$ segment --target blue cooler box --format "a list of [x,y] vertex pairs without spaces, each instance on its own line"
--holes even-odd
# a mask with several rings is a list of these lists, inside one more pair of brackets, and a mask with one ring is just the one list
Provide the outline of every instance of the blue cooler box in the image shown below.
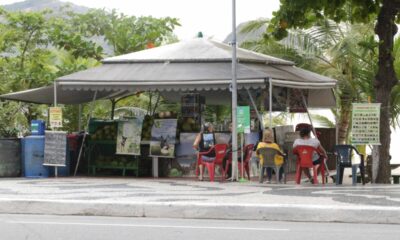
[[31,123],[31,135],[44,135],[45,133],[45,121],[41,120],[32,120]]
[[28,136],[24,138],[23,137],[22,141],[22,166],[23,176],[28,177],[49,177],[49,169],[47,166],[43,166],[44,156],[44,144],[45,136]]

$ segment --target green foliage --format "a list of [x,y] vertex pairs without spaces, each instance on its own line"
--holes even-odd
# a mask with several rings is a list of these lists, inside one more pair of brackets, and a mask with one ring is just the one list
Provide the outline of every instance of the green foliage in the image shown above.
[[337,0],[333,1],[321,0],[298,0],[294,1],[290,0],[281,0],[281,5],[279,10],[273,13],[273,18],[269,26],[268,31],[275,37],[279,39],[286,37],[288,33],[287,29],[306,28],[310,28],[316,23],[324,19],[331,19],[337,23],[342,22],[348,22],[352,23],[357,22],[361,22],[366,23],[371,22],[375,19],[380,8],[381,0]]
[[[177,20],[173,18],[132,17],[117,13],[114,9],[110,12],[103,10],[92,10],[85,14],[72,13],[69,8],[62,9],[62,14],[54,14],[50,11],[32,12],[8,12],[0,8],[0,60],[0,94],[49,85],[58,77],[99,65],[101,60],[105,54],[104,49],[95,42],[93,38],[102,38],[113,46],[114,52],[119,54],[146,49],[148,42],[157,46],[167,42],[172,42],[177,40],[172,31],[179,24]],[[47,119],[47,106],[41,106],[29,104],[8,104],[0,110],[0,122],[14,123],[9,127],[21,129],[28,129],[28,123],[33,119]],[[71,131],[77,130],[78,106],[65,106],[63,110],[64,120],[64,130]],[[110,118],[111,101],[99,101],[95,104],[94,117],[103,118]],[[149,96],[146,101],[141,98],[138,102],[134,95],[131,102],[126,100],[126,104],[146,108],[149,104]],[[83,108],[83,117],[87,118],[89,111],[89,105],[85,104]],[[18,112],[15,118],[10,118],[10,112]],[[153,94],[152,99],[153,109],[157,98]],[[161,108],[169,108],[163,102],[161,98]],[[82,124],[86,125],[86,119],[83,119]],[[124,107],[122,100],[118,105]]]
[[25,124],[24,120],[25,118],[23,114],[22,115],[23,110],[21,104],[13,102],[8,102],[10,103],[1,103],[0,120],[1,118],[0,125],[0,137],[6,138],[13,137],[17,137],[17,136],[20,131],[19,131],[22,127],[23,124]]
[[72,26],[75,26],[75,30],[87,37],[98,36],[103,36],[108,43],[113,47],[114,54],[117,55],[133,52],[145,49],[149,43],[150,43],[157,47],[166,41],[171,39],[171,34],[176,26],[179,26],[178,19],[167,17],[163,18],[143,17],[127,16],[114,10],[110,12],[100,9],[96,9],[84,14],[71,14],[72,22]]

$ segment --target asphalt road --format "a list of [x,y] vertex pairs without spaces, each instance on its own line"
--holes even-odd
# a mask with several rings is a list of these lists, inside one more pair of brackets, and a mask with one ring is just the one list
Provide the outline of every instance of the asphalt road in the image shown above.
[[396,225],[389,225],[325,223],[283,222],[251,221],[200,220],[190,219],[171,219],[137,218],[98,217],[88,216],[56,216],[34,215],[0,215],[0,239],[15,240],[82,240],[92,239],[97,240],[133,240],[150,239],[167,240],[185,239],[189,240],[236,239],[250,239],[254,240],[261,239],[289,239],[293,240],[300,239],[304,240],[339,239],[343,240],[350,239],[361,239],[365,240],[372,239],[397,239],[400,235],[400,227]]

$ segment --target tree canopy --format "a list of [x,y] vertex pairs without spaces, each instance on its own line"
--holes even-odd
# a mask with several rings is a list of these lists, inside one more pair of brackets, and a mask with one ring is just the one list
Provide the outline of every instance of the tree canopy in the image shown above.
[[[67,8],[63,9],[61,14],[55,14],[50,10],[35,12],[9,12],[0,8],[0,74],[0,94],[49,85],[58,77],[95,66],[100,64],[100,60],[108,55],[119,54],[142,50],[151,46],[157,46],[176,39],[173,34],[174,27],[180,25],[177,19],[168,17],[162,18],[128,16],[118,13],[114,10],[110,11],[99,9],[80,14],[72,12]],[[10,128],[26,128],[28,123],[33,119],[45,119],[47,108],[39,105],[5,102],[0,112],[0,135],[5,132],[11,133]],[[77,130],[77,107],[67,105],[64,110],[66,130]],[[104,110],[110,103],[98,102],[95,112],[108,115],[109,110]],[[113,51],[105,52],[108,43]]]
[[389,148],[390,150],[390,115],[391,93],[398,83],[394,67],[394,59],[393,55],[394,41],[394,37],[397,32],[397,25],[394,23],[399,19],[400,5],[400,0],[337,0],[333,1],[327,0],[281,0],[280,9],[275,13],[268,30],[271,35],[279,39],[287,36],[288,29],[295,28],[311,28],[319,19],[328,18],[336,22],[373,22],[376,24],[374,30],[379,39],[378,46],[379,51],[378,60],[378,66],[375,77],[372,81],[374,88],[374,102],[381,103],[380,126],[380,138],[381,146],[375,146],[375,150],[379,153],[373,161],[378,164],[378,172],[374,178],[377,183],[389,183],[391,174]]

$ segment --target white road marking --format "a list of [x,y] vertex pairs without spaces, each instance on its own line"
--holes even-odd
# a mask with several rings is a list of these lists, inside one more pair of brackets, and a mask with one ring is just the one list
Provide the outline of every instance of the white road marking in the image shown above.
[[74,222],[43,222],[37,221],[39,222],[31,221],[6,221],[7,223],[18,224],[28,224],[51,225],[68,225],[91,226],[98,226],[121,227],[132,227],[155,228],[165,228],[188,229],[199,229],[222,230],[238,230],[243,231],[241,230],[254,231],[290,231],[289,229],[277,228],[257,228],[235,227],[225,227],[203,226],[192,226],[174,225],[176,226],[170,225],[158,225],[136,224],[115,224],[109,223],[105,224],[101,223],[96,223]]

